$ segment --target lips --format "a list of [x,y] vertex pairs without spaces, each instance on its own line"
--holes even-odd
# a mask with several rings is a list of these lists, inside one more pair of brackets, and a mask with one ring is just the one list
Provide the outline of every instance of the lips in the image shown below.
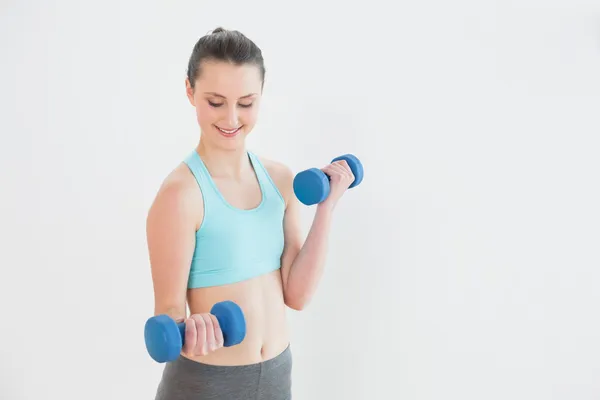
[[238,133],[239,133],[241,129],[243,126],[233,129],[225,129],[215,125],[216,128],[225,136],[230,137],[234,136]]

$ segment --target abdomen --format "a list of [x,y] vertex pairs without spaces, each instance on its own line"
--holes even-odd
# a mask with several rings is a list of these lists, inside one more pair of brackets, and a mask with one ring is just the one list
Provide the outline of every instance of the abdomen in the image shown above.
[[191,314],[208,313],[215,303],[226,300],[230,300],[236,303],[242,308],[246,321],[246,335],[243,343],[230,347],[224,347],[210,354],[191,358],[197,361],[209,364],[220,365],[240,365],[256,363],[275,357],[288,347],[289,339],[280,269],[242,282],[226,285],[193,289],[188,289],[188,304]]

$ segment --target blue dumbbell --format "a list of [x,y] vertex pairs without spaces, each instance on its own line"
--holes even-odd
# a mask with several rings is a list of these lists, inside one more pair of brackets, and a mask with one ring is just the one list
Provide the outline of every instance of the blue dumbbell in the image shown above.
[[[172,361],[176,359],[180,354],[184,343],[185,335],[185,322],[176,323],[169,315],[162,314],[150,318],[146,321],[144,332],[146,348],[151,358],[160,363]],[[240,343],[244,340],[246,332],[246,325],[244,316],[240,307],[235,303],[231,301],[225,301],[217,303],[213,306],[210,312],[217,318],[224,337],[224,346],[228,347],[236,345]]]
[[[293,183],[294,192],[299,201],[308,206],[319,203],[325,200],[329,194],[330,190],[329,182],[329,178],[324,172],[317,168],[311,168],[298,173],[295,177]],[[362,164],[357,157],[351,154],[347,154],[334,158],[331,163],[340,160],[346,160],[354,175],[355,179],[349,188],[353,188],[361,183],[363,178],[363,168]]]

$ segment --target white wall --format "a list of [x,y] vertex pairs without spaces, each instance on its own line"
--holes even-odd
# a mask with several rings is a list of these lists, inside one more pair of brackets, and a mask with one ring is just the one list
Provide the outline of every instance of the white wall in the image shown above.
[[[354,6],[342,1],[289,3],[281,2],[90,2],[4,1],[0,7],[1,210],[0,295],[3,316],[0,337],[0,399],[152,399],[162,366],[148,358],[143,341],[143,323],[152,312],[153,300],[145,240],[145,213],[162,179],[197,141],[197,125],[184,93],[185,63],[197,38],[218,25],[243,31],[264,49],[269,77],[261,119],[250,144],[255,151],[284,161],[295,170],[322,165],[338,154],[353,151],[365,162],[364,184],[348,193],[337,210],[326,273],[310,309],[289,314],[293,330],[295,399],[514,399],[597,399],[600,395],[600,275],[599,148],[600,118],[600,4],[596,1],[438,1],[394,3],[381,0]],[[304,223],[309,226],[313,209],[304,209]]]

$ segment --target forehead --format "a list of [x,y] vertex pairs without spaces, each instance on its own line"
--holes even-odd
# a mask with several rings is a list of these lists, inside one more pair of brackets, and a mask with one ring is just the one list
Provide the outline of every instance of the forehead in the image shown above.
[[249,93],[260,93],[262,84],[260,70],[258,66],[252,64],[236,65],[224,62],[204,62],[201,67],[201,72],[196,84],[202,91],[215,92],[223,95],[227,97],[235,98],[247,95]]

